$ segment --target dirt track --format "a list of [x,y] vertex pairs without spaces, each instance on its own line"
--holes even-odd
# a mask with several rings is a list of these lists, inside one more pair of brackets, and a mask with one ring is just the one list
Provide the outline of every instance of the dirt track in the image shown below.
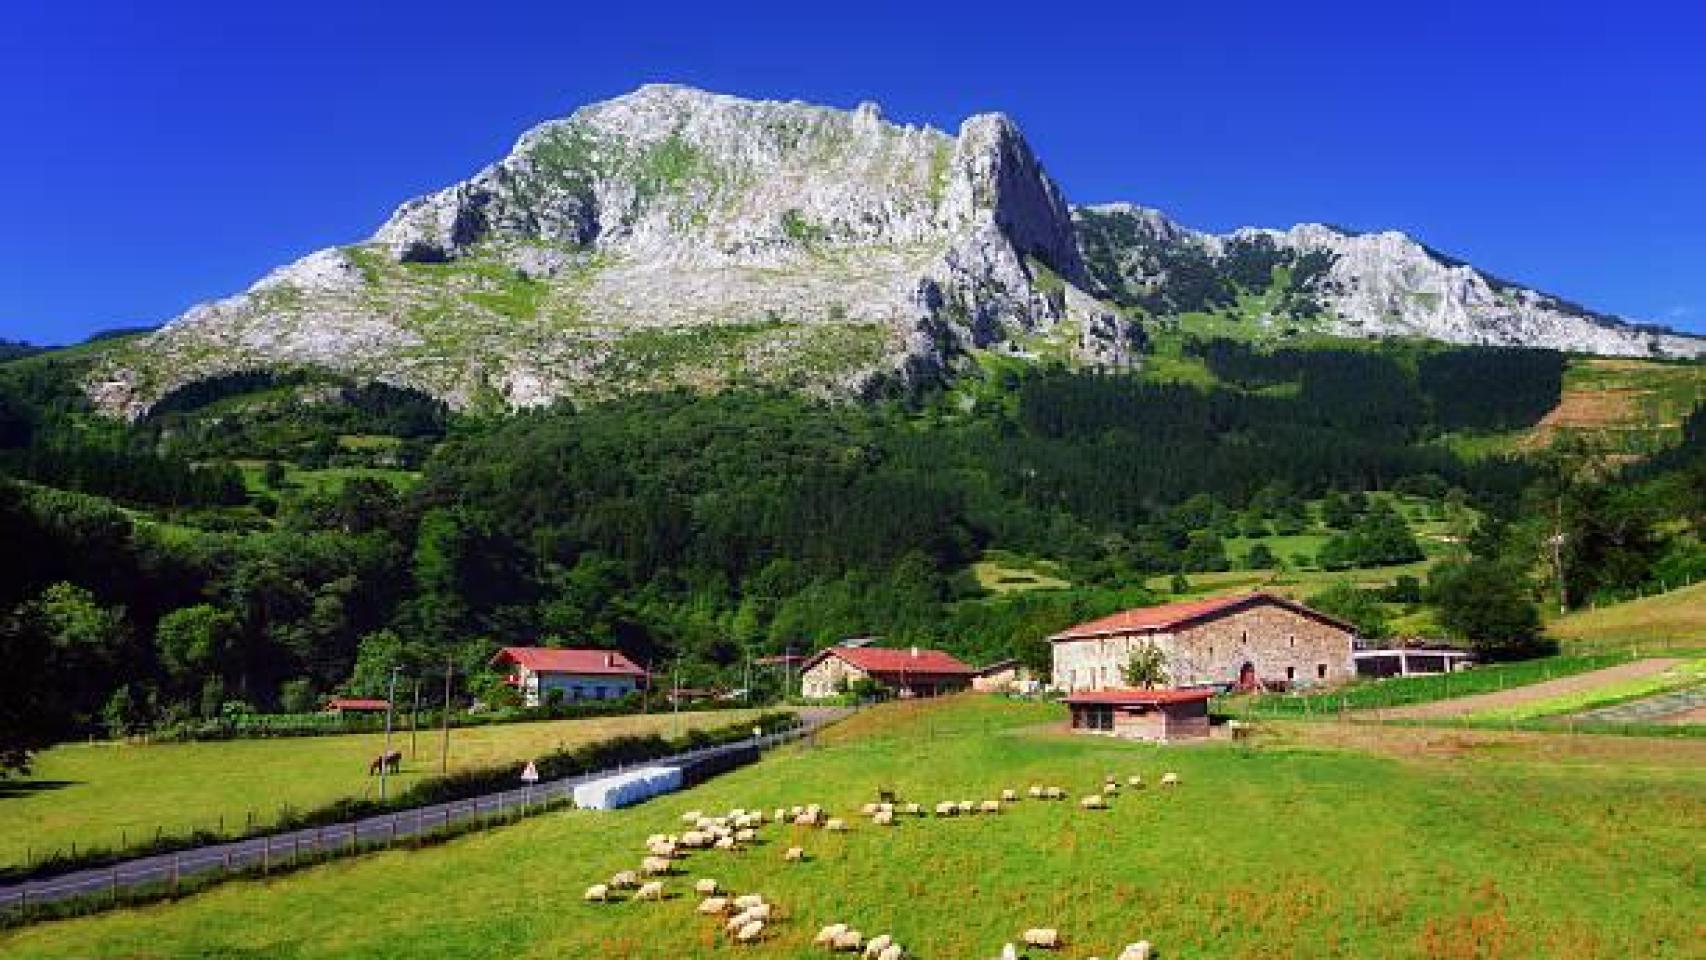
[[1651,658],[1557,679],[1495,692],[1383,710],[1379,714],[1386,719],[1422,719],[1452,717],[1488,710],[1513,707],[1536,701],[1590,690],[1617,682],[1645,677],[1663,672],[1683,662],[1676,658]]

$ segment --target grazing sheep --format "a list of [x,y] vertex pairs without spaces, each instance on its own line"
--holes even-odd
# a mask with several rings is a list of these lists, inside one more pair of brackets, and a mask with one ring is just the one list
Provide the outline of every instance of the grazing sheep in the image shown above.
[[974,814],[977,810],[977,806],[975,802],[970,800],[961,800],[959,803],[959,809],[962,814]]
[[696,909],[698,913],[708,915],[721,915],[727,913],[730,907],[728,897],[712,896],[702,900]]
[[736,849],[737,845],[733,837],[725,836],[715,840],[714,848],[718,850],[730,851]]
[[[675,857],[678,852],[678,844],[667,841],[648,845],[647,850],[653,856],[667,859]],[[684,838],[680,846],[689,847],[700,846],[696,839],[692,842],[686,842],[697,836],[690,832]]]
[[654,844],[665,842],[668,838],[666,835],[660,833],[655,833],[648,836],[644,844],[649,847]]
[[793,823],[798,826],[817,826],[819,823],[819,814],[812,812],[804,812],[793,819]]
[[921,804],[914,802],[909,802],[902,807],[900,812],[913,816],[925,816],[925,810]]
[[762,936],[765,926],[763,920],[752,920],[741,927],[735,934],[736,941],[740,943],[750,943],[755,942]]
[[1132,774],[1127,781],[1128,785],[1135,788],[1143,788],[1145,783],[1141,774]]
[[873,825],[888,826],[894,825],[894,816],[892,812],[878,810],[872,817]]
[[936,804],[935,813],[938,817],[949,817],[957,815],[958,811],[958,805],[950,800]]
[[1147,939],[1127,944],[1118,956],[1118,960],[1151,960],[1153,953],[1153,947]]
[[1032,784],[1028,789],[1028,793],[1031,798],[1036,799],[1043,798],[1045,792],[1044,787],[1038,784]]
[[1017,802],[1020,796],[1016,790],[1008,788],[1001,791],[1000,799],[1004,802]]
[[814,945],[825,946],[833,944],[835,938],[848,929],[848,925],[844,923],[837,923],[822,927],[812,941]]
[[771,919],[775,907],[769,903],[760,903],[747,908],[744,912],[749,919],[762,920],[767,920]]
[[743,828],[736,831],[733,838],[736,843],[748,843],[755,842],[757,837],[757,831],[751,828]]
[[1105,799],[1100,795],[1092,794],[1081,798],[1079,804],[1082,809],[1090,810],[1099,809],[1107,809],[1107,804]]
[[609,887],[614,890],[631,889],[638,886],[640,882],[638,875],[633,871],[620,871],[611,877],[608,883]]
[[886,812],[893,813],[895,810],[895,804],[888,802],[881,802],[876,805],[877,812]]
[[608,901],[610,890],[609,886],[605,884],[593,884],[587,888],[583,896],[584,900],[601,902]]
[[650,856],[641,861],[640,874],[650,876],[669,874],[673,869],[671,860],[662,857]]
[[1175,787],[1179,785],[1181,781],[1178,775],[1173,772],[1168,772],[1161,778],[1160,785],[1164,787]]
[[1052,950],[1059,949],[1064,944],[1058,929],[1052,928],[1031,928],[1023,932],[1022,941],[1028,946]]
[[1110,780],[1105,782],[1103,792],[1107,794],[1117,794],[1119,789],[1119,785],[1117,781]]
[[860,814],[864,816],[870,816],[874,814],[878,811],[878,805],[875,803],[864,803],[860,809]]
[[802,847],[788,847],[784,854],[784,858],[785,862],[803,862],[807,855]]
[[641,886],[635,894],[635,900],[642,901],[662,901],[664,893],[664,889],[662,881],[649,881]]
[[849,829],[845,821],[839,818],[831,818],[825,823],[824,828],[831,832],[844,832]]
[[1017,949],[1013,943],[1008,943],[1003,946],[1000,960],[1018,960],[1018,953]]
[[709,896],[718,893],[719,889],[718,881],[712,878],[701,878],[695,882],[694,889],[696,893],[705,896]]
[[879,934],[868,941],[864,948],[864,953],[866,960],[874,960],[885,949],[893,943],[893,937],[888,934]]
[[732,902],[736,909],[743,910],[762,905],[764,902],[762,895],[753,893],[737,896]]
[[1063,788],[1056,786],[1051,786],[1045,789],[1045,796],[1049,799],[1058,800],[1065,799],[1066,793]]
[[832,942],[832,949],[839,952],[857,952],[863,945],[863,934],[856,930],[848,929],[837,935]]
[[985,800],[980,803],[978,808],[980,813],[1000,813],[1002,808],[1000,802],[996,800]]
[[782,823],[789,819],[789,814],[784,808],[778,807],[773,812],[773,822]]
[[751,917],[745,910],[731,917],[725,922],[724,929],[726,933],[733,935],[746,924],[754,921],[756,918]]
[[877,956],[876,960],[903,960],[905,953],[904,949],[899,943],[893,943],[887,947]]
[[694,824],[705,816],[702,811],[696,810],[691,810],[682,814],[680,820],[685,823]]

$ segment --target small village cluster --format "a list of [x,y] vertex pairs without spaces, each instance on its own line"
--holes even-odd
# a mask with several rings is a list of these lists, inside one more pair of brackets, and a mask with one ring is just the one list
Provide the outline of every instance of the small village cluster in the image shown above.
[[[691,809],[680,816],[687,828],[677,833],[648,835],[638,870],[625,870],[586,888],[584,901],[609,904],[631,890],[632,903],[658,903],[671,899],[667,881],[683,869],[683,861],[696,851],[740,852],[760,843],[760,831],[767,825],[790,826],[843,834],[853,831],[848,818],[834,816],[818,803],[763,809],[734,808],[719,816]],[[692,885],[692,895],[699,898],[695,913],[721,921],[724,933],[736,944],[761,944],[786,917],[784,910],[760,892],[732,894],[714,877],[699,877]],[[1062,786],[1033,783],[1023,793],[1012,787],[1001,789],[996,798],[945,800],[932,806],[889,799],[863,804],[858,813],[873,826],[895,828],[903,817],[923,822],[965,816],[998,815],[1027,797],[1033,800],[1066,800],[1069,792]],[[891,932],[868,936],[851,922],[840,921],[823,925],[812,939],[813,945],[835,953],[861,954],[865,960],[904,960],[910,953]],[[1018,960],[1021,947],[1051,952],[1066,946],[1066,936],[1056,927],[1029,927],[1001,948],[1000,960]],[[1079,797],[1078,807],[1085,811],[1108,810],[1122,789],[1141,790],[1148,783],[1139,772],[1122,779],[1108,772],[1097,790]],[[1126,943],[1116,960],[1151,960],[1154,949],[1147,939]],[[809,859],[805,846],[789,845],[780,858],[787,864],[803,864]],[[1175,788],[1182,784],[1177,772],[1165,772],[1157,781],[1160,787]]]

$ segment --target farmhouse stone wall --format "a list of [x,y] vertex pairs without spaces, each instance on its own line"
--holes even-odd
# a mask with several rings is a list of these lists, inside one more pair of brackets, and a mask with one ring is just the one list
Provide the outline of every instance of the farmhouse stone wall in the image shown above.
[[808,698],[824,698],[836,695],[839,687],[867,677],[867,673],[835,656],[827,656],[801,674],[801,696]]
[[1056,686],[1074,693],[1126,686],[1122,671],[1135,652],[1152,643],[1165,654],[1170,685],[1236,682],[1245,663],[1252,664],[1258,680],[1282,683],[1338,683],[1354,675],[1351,632],[1270,602],[1228,611],[1172,632],[1136,632],[1107,637],[1062,641],[1053,644],[1053,680]]

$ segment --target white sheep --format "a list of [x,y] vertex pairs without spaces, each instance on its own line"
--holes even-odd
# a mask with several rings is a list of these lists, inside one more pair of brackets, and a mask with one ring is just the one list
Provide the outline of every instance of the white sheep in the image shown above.
[[950,801],[946,801],[936,804],[935,812],[938,817],[951,817],[957,815],[959,811],[957,803]]
[[863,944],[863,936],[861,932],[852,929],[848,929],[837,935],[832,942],[832,949],[841,952],[856,952],[860,950]]
[[652,876],[669,874],[673,869],[671,860],[661,857],[652,856],[644,858],[640,866],[640,874]]
[[735,908],[739,910],[744,910],[764,904],[764,898],[759,894],[754,893],[736,896],[732,902]]
[[752,920],[741,927],[735,934],[736,941],[740,943],[750,943],[755,942],[762,936],[765,926],[763,920]]
[[878,805],[875,803],[864,803],[860,809],[860,814],[864,816],[870,816],[874,814],[878,811]]
[[1153,952],[1152,944],[1146,940],[1141,940],[1126,945],[1118,956],[1118,960],[1151,960]]
[[875,960],[902,960],[905,956],[904,948],[899,943],[893,943],[884,949]]
[[1014,944],[1009,942],[1003,946],[1000,960],[1018,960],[1018,951]]
[[715,841],[714,848],[718,850],[728,851],[736,849],[737,845],[735,839],[731,836],[725,836],[719,838]]
[[978,808],[980,813],[1000,813],[1002,808],[1000,802],[996,800],[985,800],[980,803]]
[[708,915],[719,915],[727,913],[729,909],[729,902],[727,897],[719,896],[713,896],[702,899],[697,908],[697,913]]
[[1024,931],[1022,938],[1023,942],[1028,946],[1051,950],[1060,949],[1063,943],[1061,936],[1057,928],[1032,928]]
[[640,882],[638,875],[633,871],[620,871],[612,876],[608,883],[609,887],[614,890],[631,889],[638,886]]
[[682,814],[680,820],[685,823],[693,824],[700,820],[704,815],[702,811],[698,810],[691,810]]
[[977,810],[977,806],[975,802],[970,800],[961,800],[958,805],[960,813],[965,814],[974,814]]
[[758,918],[751,917],[747,911],[743,911],[727,919],[724,926],[725,932],[732,935],[748,923],[752,922]]
[[712,878],[701,878],[696,881],[694,885],[694,889],[696,893],[704,896],[709,896],[718,893],[719,889],[719,885],[718,881]]
[[811,812],[804,812],[793,818],[793,823],[797,826],[818,826],[818,814]]
[[1066,792],[1063,788],[1056,786],[1051,786],[1046,788],[1045,795],[1048,799],[1058,800],[1066,798]]
[[788,812],[783,808],[778,807],[773,812],[773,821],[779,823],[785,822],[789,817]]
[[747,828],[742,828],[736,831],[733,838],[736,843],[751,843],[756,841],[757,833],[755,829],[749,827]]
[[744,913],[749,919],[756,920],[767,920],[771,919],[775,907],[768,902],[756,904],[745,909]]
[[1079,804],[1081,808],[1086,810],[1107,809],[1107,801],[1100,795],[1092,794],[1081,798]]
[[1001,791],[1000,799],[1004,802],[1017,802],[1019,799],[1018,791],[1008,788]]
[[1127,781],[1128,785],[1135,788],[1142,788],[1146,785],[1141,774],[1132,774]]
[[601,902],[608,901],[610,890],[609,886],[605,884],[593,884],[587,888],[584,894],[583,899],[587,901],[594,901]]
[[1044,797],[1045,789],[1042,785],[1036,784],[1032,784],[1027,791],[1030,797],[1034,799],[1040,799]]
[[839,818],[831,818],[825,823],[824,828],[831,832],[844,832],[849,829],[845,821]]
[[1164,787],[1175,787],[1179,785],[1181,781],[1177,773],[1171,772],[1164,774],[1159,784]]
[[635,894],[635,901],[661,901],[664,896],[664,887],[662,881],[649,881],[641,886]]
[[1119,790],[1119,783],[1116,781],[1110,780],[1105,782],[1103,792],[1107,794],[1117,794]]
[[787,848],[784,854],[784,858],[785,862],[803,862],[806,857],[805,850],[800,847],[796,846]]
[[872,821],[874,825],[885,826],[892,826],[894,823],[894,814],[891,812],[878,810],[872,817]]
[[910,802],[905,804],[900,810],[901,813],[912,816],[925,816],[925,810],[921,804],[914,802]]
[[648,836],[644,844],[649,847],[654,844],[665,842],[668,838],[663,834],[659,833],[655,833]]
[[867,960],[874,960],[884,950],[893,943],[893,936],[885,933],[877,935],[869,940],[864,947],[864,955]]
[[813,940],[813,945],[826,946],[832,945],[836,937],[848,930],[848,925],[844,923],[837,923],[822,927]]

